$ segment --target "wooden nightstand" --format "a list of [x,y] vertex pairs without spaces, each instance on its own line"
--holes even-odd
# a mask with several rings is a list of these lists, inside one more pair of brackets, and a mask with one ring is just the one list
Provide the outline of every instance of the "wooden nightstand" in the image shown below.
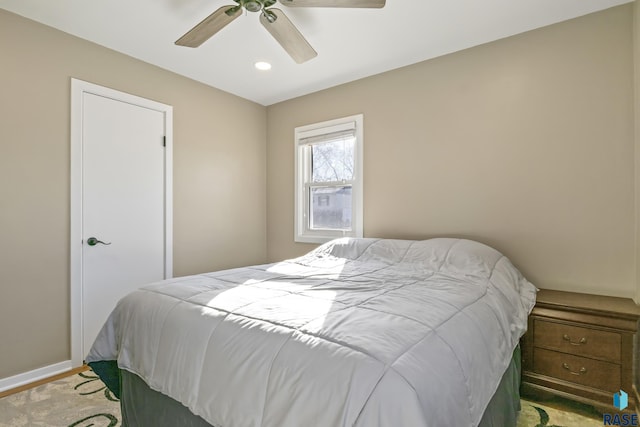
[[556,395],[592,405],[600,410],[613,411],[613,394],[621,389],[629,394],[629,410],[636,408],[637,398],[632,385],[634,359],[634,342],[640,319],[640,307],[629,299],[546,290],[539,290],[537,302],[529,318],[528,329],[522,341],[522,396]]

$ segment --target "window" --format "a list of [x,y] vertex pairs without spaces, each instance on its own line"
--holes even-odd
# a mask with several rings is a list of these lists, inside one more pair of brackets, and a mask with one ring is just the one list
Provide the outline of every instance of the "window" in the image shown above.
[[295,157],[296,167],[295,204],[295,241],[299,242],[322,243],[342,236],[363,237],[363,176],[362,172],[363,146],[363,114],[295,128]]

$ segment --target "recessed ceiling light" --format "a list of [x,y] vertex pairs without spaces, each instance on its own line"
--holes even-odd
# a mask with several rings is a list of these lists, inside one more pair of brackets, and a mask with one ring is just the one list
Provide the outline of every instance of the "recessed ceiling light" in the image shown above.
[[265,71],[270,70],[272,66],[271,65],[270,63],[262,61],[259,61],[254,64],[256,69],[263,71]]

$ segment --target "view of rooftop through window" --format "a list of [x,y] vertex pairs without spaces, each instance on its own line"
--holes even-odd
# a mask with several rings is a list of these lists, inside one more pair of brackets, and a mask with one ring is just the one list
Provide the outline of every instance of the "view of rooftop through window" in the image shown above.
[[355,138],[350,135],[339,139],[311,145],[311,159],[312,185],[310,189],[310,212],[309,225],[311,229],[351,230],[352,208],[352,189],[351,182],[354,177],[354,160]]

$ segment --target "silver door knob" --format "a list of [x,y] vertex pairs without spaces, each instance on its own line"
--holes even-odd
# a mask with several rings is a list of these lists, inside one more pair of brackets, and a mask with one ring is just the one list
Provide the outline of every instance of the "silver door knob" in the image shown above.
[[101,241],[94,237],[91,237],[87,239],[87,244],[90,246],[94,246],[98,244],[108,245],[112,244],[110,242],[108,243]]

